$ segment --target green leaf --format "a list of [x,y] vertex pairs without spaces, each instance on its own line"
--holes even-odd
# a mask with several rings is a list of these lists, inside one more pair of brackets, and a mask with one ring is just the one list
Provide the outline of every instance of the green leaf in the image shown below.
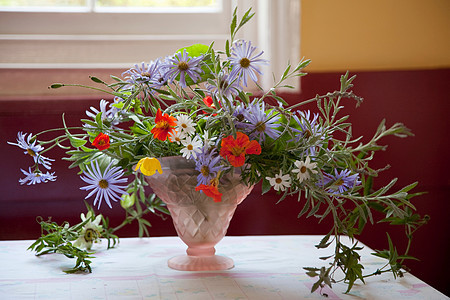
[[270,192],[271,187],[270,183],[267,179],[263,178],[262,187],[262,194],[264,194],[268,192],[269,190]]
[[121,82],[122,82],[122,79],[116,76],[112,75],[110,75],[111,78],[116,81]]
[[388,259],[389,259],[389,255],[390,255],[389,251],[385,250],[375,250],[377,252],[373,253],[370,253],[373,255],[381,258]]
[[144,125],[140,119],[134,114],[130,114],[129,117],[131,119],[135,122],[143,126],[144,126]]
[[230,31],[233,37],[233,35],[234,35],[237,23],[237,8],[236,6],[233,12],[233,15],[232,20],[230,24]]
[[55,89],[60,88],[66,85],[63,84],[61,83],[55,83],[49,86],[51,87],[48,88]]
[[365,196],[369,194],[372,188],[373,182],[373,176],[368,176],[366,179],[364,187],[364,194]]
[[99,112],[96,116],[95,120],[97,124],[98,128],[100,128],[100,130],[103,126],[102,117],[102,112]]
[[315,247],[319,249],[323,248],[327,248],[331,243],[332,242],[328,242],[331,235],[331,231],[326,235],[324,236],[318,245],[315,245]]
[[81,146],[81,150],[83,150],[85,152],[91,152],[96,151],[96,149],[86,148],[88,147]]
[[308,211],[310,206],[310,202],[309,199],[307,199],[304,206],[301,211],[298,215],[298,219],[299,218],[303,215]]
[[181,48],[176,51],[176,53],[181,53],[185,50],[186,50],[190,57],[197,57],[206,54],[209,48],[209,46],[202,44],[195,44],[190,46]]
[[226,40],[225,48],[227,57],[230,57],[231,55],[230,48],[230,44],[229,40]]
[[136,196],[134,192],[133,194],[129,195],[124,194],[123,196],[122,194],[122,198],[120,202],[121,205],[125,210],[133,206],[136,200]]
[[71,144],[74,148],[77,148],[85,145],[87,141],[86,140],[74,137],[71,135],[68,136]]
[[89,76],[89,78],[93,81],[97,83],[106,84],[105,82],[98,78],[94,76]]
[[312,293],[318,289],[321,285],[323,281],[324,280],[320,279],[318,281],[314,283],[311,289],[311,293]]

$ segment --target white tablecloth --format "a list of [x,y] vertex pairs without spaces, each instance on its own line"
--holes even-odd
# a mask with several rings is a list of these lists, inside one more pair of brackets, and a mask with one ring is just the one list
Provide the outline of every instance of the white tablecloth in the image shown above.
[[[106,241],[94,247],[97,252],[92,264],[93,274],[65,274],[63,270],[73,267],[75,261],[58,254],[45,255],[37,258],[33,252],[26,250],[33,241],[0,241],[0,299],[193,299],[197,300],[204,299],[353,299],[448,299],[446,296],[410,274],[395,280],[390,272],[379,276],[368,278],[365,285],[359,283],[354,286],[350,294],[344,294],[347,285],[340,283],[334,284],[332,289],[327,287],[311,294],[310,290],[314,280],[307,276],[302,267],[311,266],[319,267],[326,264],[317,257],[329,255],[333,249],[318,250],[313,246],[321,240],[322,236],[243,236],[239,237],[225,237],[216,247],[217,253],[234,259],[235,267],[227,271],[197,272],[176,271],[167,267],[167,260],[173,256],[185,253],[186,247],[178,237],[144,238],[123,238],[115,249],[106,250]],[[384,260],[370,255],[371,249],[365,247],[361,257],[367,273],[373,271],[385,264]],[[326,298],[320,293],[329,295]]]

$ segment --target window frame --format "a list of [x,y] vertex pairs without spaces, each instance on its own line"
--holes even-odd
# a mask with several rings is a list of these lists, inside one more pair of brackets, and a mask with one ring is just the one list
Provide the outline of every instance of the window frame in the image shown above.
[[[220,3],[221,11],[155,13],[67,12],[0,12],[0,41],[0,69],[127,69],[136,63],[147,61],[171,54],[178,48],[197,43],[209,44],[214,40],[216,48],[223,49],[225,42],[229,37],[229,28],[233,7],[238,7],[238,16],[242,16],[250,6],[256,14],[253,20],[246,25],[238,34],[238,38],[249,40],[260,49],[264,51],[264,57],[272,62],[264,68],[264,75],[261,79],[261,86],[266,89],[273,85],[273,74],[278,78],[283,72],[288,62],[296,63],[300,56],[300,0],[282,0],[278,1],[262,0],[224,0]],[[294,92],[299,90],[299,80],[296,78],[287,83],[295,87]],[[120,28],[112,25],[121,24]],[[165,24],[159,26],[153,24]]]

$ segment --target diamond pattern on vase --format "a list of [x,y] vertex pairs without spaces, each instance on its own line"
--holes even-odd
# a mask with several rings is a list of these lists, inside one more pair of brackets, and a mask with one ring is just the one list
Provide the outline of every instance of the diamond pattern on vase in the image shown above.
[[215,244],[221,240],[225,235],[237,205],[249,194],[253,187],[249,187],[242,183],[240,179],[240,174],[226,174],[220,181],[219,191],[223,194],[221,202],[215,202],[201,192],[195,190],[197,183],[197,177],[199,172],[195,170],[195,162],[181,157],[167,157],[160,159],[163,169],[163,173],[147,177],[150,186],[158,197],[162,199],[167,205],[172,217],[177,232],[181,239],[187,244],[205,242]]

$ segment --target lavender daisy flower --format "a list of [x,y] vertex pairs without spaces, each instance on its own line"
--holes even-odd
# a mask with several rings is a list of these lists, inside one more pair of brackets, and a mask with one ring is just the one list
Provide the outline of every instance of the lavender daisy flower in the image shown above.
[[100,99],[100,110],[96,108],[91,106],[90,109],[92,111],[86,110],[86,115],[91,118],[95,119],[98,113],[102,112],[102,116],[101,118],[102,120],[106,120],[108,117],[108,107],[107,109],[109,102],[106,100],[102,99],[101,101]]
[[311,121],[311,114],[309,110],[307,111],[300,111],[299,114],[301,116],[294,115],[293,117],[294,119],[300,127],[300,130],[293,128],[294,131],[299,133],[296,138],[297,142],[302,138],[309,138],[313,136],[316,137],[321,137],[322,133],[322,129],[318,122],[318,118],[319,114],[317,113],[314,114]]
[[129,194],[123,190],[127,188],[124,186],[119,186],[118,184],[126,182],[128,178],[119,178],[123,176],[124,172],[120,167],[112,167],[112,162],[110,162],[103,172],[100,168],[98,162],[94,161],[92,164],[91,168],[87,167],[87,170],[82,173],[86,176],[80,176],[81,179],[89,185],[79,188],[82,190],[93,190],[84,198],[86,199],[90,197],[96,192],[96,196],[93,204],[94,206],[98,203],[98,210],[104,197],[108,207],[112,208],[110,200],[117,202],[123,194]]
[[250,42],[241,41],[233,45],[231,52],[231,56],[227,59],[231,61],[232,70],[230,74],[231,77],[236,76],[236,75],[243,80],[243,85],[247,87],[247,77],[249,76],[256,83],[258,79],[256,73],[262,74],[258,67],[260,65],[267,64],[269,61],[259,58],[263,54],[263,50],[259,53],[255,54],[256,47],[252,47]]
[[248,124],[245,124],[245,119],[246,109],[244,105],[240,104],[237,106],[233,107],[232,105],[231,110],[230,112],[229,109],[225,109],[234,117],[234,123],[236,128],[241,129],[246,128],[244,127]]
[[27,183],[27,185],[43,183],[47,183],[49,181],[54,181],[56,180],[56,176],[54,176],[54,172],[49,174],[48,170],[45,174],[37,170],[35,171],[31,171],[31,167],[30,166],[28,172],[22,169],[21,168],[22,173],[27,176],[25,178],[19,179],[19,183],[22,185],[26,183]]
[[253,139],[259,138],[259,141],[265,141],[265,134],[273,139],[277,139],[281,133],[275,129],[278,125],[274,123],[279,122],[280,116],[274,116],[272,111],[268,115],[265,110],[265,103],[261,101],[261,105],[255,102],[244,112],[245,119],[251,123],[249,124],[245,124],[246,130],[250,132],[249,137]]
[[[311,120],[311,114],[309,110],[307,111],[300,111],[299,116],[295,115],[293,117],[297,123],[300,129],[292,128],[291,129],[298,134],[295,137],[292,141],[299,142],[302,140],[307,140],[311,138],[314,138],[320,141],[324,139],[323,130],[318,121],[318,115],[316,112],[313,116]],[[314,145],[307,149],[305,154],[311,156],[316,156],[316,147]]]
[[180,78],[179,80],[181,88],[185,88],[187,86],[185,78],[187,74],[195,83],[201,78],[199,74],[203,72],[199,65],[203,58],[203,55],[194,58],[190,58],[185,48],[182,53],[180,52],[176,53],[172,58],[167,58],[168,63],[164,65],[169,69],[165,75],[168,80],[173,81],[179,74]]
[[23,154],[28,154],[33,157],[35,163],[40,164],[50,171],[51,167],[51,161],[55,161],[54,160],[43,156],[38,153],[43,150],[44,150],[44,148],[38,144],[36,140],[32,142],[31,143],[31,139],[33,135],[31,133],[27,135],[28,134],[23,134],[22,132],[18,132],[17,143],[8,142],[8,144],[14,145],[20,147],[20,148],[26,150]]
[[106,111],[106,114],[108,119],[112,124],[113,125],[117,125],[122,121],[122,117],[121,112],[122,114],[123,110],[113,105],[116,105],[121,103],[125,100],[119,97],[115,97],[113,102],[109,104],[109,110]]
[[159,88],[163,85],[163,81],[160,80],[161,76],[159,70],[161,67],[161,63],[159,59],[155,61],[151,61],[150,63],[146,63],[142,62],[141,65],[135,64],[134,67],[122,73],[122,76],[126,75],[125,76],[126,81],[133,85],[138,84],[146,84],[154,88]]
[[[122,110],[112,105],[123,102],[123,99],[119,97],[115,97],[113,102],[111,103],[104,99],[100,100],[100,110],[94,107],[90,107],[90,110],[86,110],[86,115],[91,118],[95,120],[98,113],[102,113],[101,118],[102,121],[108,121],[112,123],[112,125],[116,125],[121,122],[121,118],[120,113]],[[82,125],[87,129],[94,130],[95,127],[87,124]]]
[[[108,120],[108,110],[109,112],[108,106],[109,102],[106,100],[102,99],[101,101],[100,99],[100,109],[98,109],[92,106],[91,105],[90,110],[86,110],[86,115],[94,120],[96,119],[97,114],[101,112],[102,113],[101,118],[102,121]],[[88,124],[83,124],[83,127],[87,129],[92,131],[96,129],[97,128],[93,126]]]
[[339,172],[335,169],[335,175],[332,175],[325,173],[321,185],[324,186],[331,184],[326,191],[334,194],[342,194],[348,190],[353,188],[362,182],[358,180],[359,178],[359,174],[350,175],[351,171],[346,169]]
[[227,98],[231,98],[235,95],[239,94],[242,89],[239,83],[239,79],[236,75],[232,76],[230,74],[226,74],[221,71],[218,76],[217,81],[210,80],[206,86],[210,93],[215,95],[217,97],[220,95]]
[[172,65],[169,59],[173,57],[170,56],[168,56],[164,58],[164,61],[159,62],[159,66],[157,74],[155,77],[155,79],[161,87],[162,86],[168,83],[168,78],[166,74],[170,71],[170,68]]
[[225,168],[218,163],[222,160],[220,156],[216,156],[216,151],[214,148],[211,152],[209,149],[211,148],[207,145],[202,148],[202,152],[198,156],[195,169],[201,173],[197,176],[198,185],[204,184],[205,185],[209,185],[212,179],[216,178],[218,172],[223,170]]

